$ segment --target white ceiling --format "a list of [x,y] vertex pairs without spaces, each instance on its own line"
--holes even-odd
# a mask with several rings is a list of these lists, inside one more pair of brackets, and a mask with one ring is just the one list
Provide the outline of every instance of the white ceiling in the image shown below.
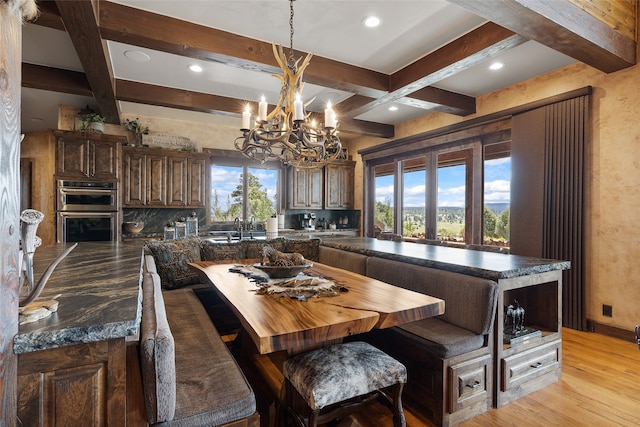
[[[294,4],[294,49],[387,74],[395,72],[486,22],[482,19],[444,0],[383,1],[378,0],[297,0]],[[171,54],[109,41],[107,45],[115,78],[136,81],[247,100],[258,101],[263,94],[271,104],[276,102],[279,91],[279,80],[269,74]],[[115,2],[256,39],[289,46],[289,2],[285,0],[233,1],[213,0],[203,1],[132,0]],[[432,86],[471,96],[478,96],[569,64],[575,60],[530,40],[513,49],[500,53],[473,67],[438,82]],[[77,71],[84,71],[69,37],[65,32],[33,24],[25,24],[23,31],[23,62]],[[22,127],[25,132],[57,127],[57,104],[78,106],[95,105],[95,101],[91,98],[27,88],[23,88],[22,105]],[[389,104],[381,106],[355,118],[394,125],[427,114],[428,110],[398,104],[398,111],[388,111]],[[308,108],[318,112],[327,100],[337,103],[349,97],[350,93],[313,85],[306,83],[303,96],[306,101],[317,98]],[[120,107],[123,114],[155,115],[159,108],[121,102]],[[163,108],[162,114],[188,120],[201,121],[204,114]],[[375,29],[365,28],[360,22],[370,14],[379,16],[383,23]],[[141,62],[127,58],[125,52],[140,52],[148,55],[149,61]],[[504,68],[494,72],[488,70],[488,65],[495,61],[504,62]],[[186,66],[199,63],[205,71],[196,75]],[[240,119],[226,117],[227,124]]]

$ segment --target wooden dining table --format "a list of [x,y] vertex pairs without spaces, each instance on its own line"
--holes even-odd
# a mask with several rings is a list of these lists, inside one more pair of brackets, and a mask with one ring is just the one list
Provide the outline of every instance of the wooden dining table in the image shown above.
[[399,287],[348,271],[314,262],[312,267],[304,271],[305,275],[327,278],[346,289],[335,296],[312,297],[305,301],[292,298],[258,294],[258,285],[246,276],[229,270],[240,265],[250,265],[257,260],[239,260],[235,262],[205,261],[188,264],[201,272],[238,317],[244,329],[255,345],[259,353],[267,354],[283,350],[295,353],[338,341],[348,336],[364,333],[376,328],[387,328],[443,314],[446,305],[443,300]]

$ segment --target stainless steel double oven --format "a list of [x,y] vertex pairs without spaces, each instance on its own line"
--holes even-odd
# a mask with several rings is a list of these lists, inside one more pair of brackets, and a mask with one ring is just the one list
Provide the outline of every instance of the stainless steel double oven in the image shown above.
[[105,182],[58,180],[56,195],[57,241],[61,243],[68,242],[97,241],[115,241],[118,237],[119,214],[118,209],[118,193],[117,182]]

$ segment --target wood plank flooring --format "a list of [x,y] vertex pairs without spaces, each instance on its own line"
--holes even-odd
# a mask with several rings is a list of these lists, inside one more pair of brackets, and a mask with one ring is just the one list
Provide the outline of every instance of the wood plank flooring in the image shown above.
[[[500,409],[494,409],[460,425],[464,427],[496,427],[515,426],[519,427],[588,426],[640,426],[640,353],[630,332],[629,342],[599,334],[563,329],[563,367],[562,380],[524,397]],[[338,427],[392,427],[391,417],[383,405],[374,405],[371,409],[338,423]],[[418,408],[404,407],[408,427],[433,427],[432,423],[420,415]],[[257,396],[264,391],[264,387],[254,387]],[[128,413],[140,414],[129,407]],[[144,425],[137,420],[132,425],[137,426]],[[128,401],[142,401],[140,397]],[[268,414],[260,416],[268,420]],[[256,380],[248,374],[250,380]],[[131,387],[127,390],[139,389]]]

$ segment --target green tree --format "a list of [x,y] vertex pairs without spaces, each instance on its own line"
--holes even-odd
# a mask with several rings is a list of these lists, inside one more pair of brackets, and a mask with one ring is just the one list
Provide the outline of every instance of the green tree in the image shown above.
[[380,221],[384,224],[389,228],[393,228],[394,222],[394,217],[393,210],[391,207],[390,197],[389,199],[388,197],[384,204],[383,202],[376,201],[375,206],[375,220]]
[[490,237],[496,237],[496,227],[497,217],[495,213],[490,209],[486,206],[484,206],[483,217],[483,232],[485,238]]
[[509,241],[510,237],[510,208],[507,208],[502,212],[497,219],[496,226],[496,237],[503,238]]
[[219,198],[218,194],[217,189],[213,189],[213,201],[210,210],[211,221],[221,221],[225,219],[226,213],[222,209],[219,202]]
[[[273,205],[273,201],[269,199],[266,189],[263,189],[259,179],[254,175],[249,172],[247,176],[247,214],[249,218],[253,216],[258,221],[265,221],[275,213]],[[233,201],[229,206],[229,216],[233,218],[242,216],[242,206],[244,194],[243,181],[243,175],[241,174],[239,183],[235,190],[230,195]]]

